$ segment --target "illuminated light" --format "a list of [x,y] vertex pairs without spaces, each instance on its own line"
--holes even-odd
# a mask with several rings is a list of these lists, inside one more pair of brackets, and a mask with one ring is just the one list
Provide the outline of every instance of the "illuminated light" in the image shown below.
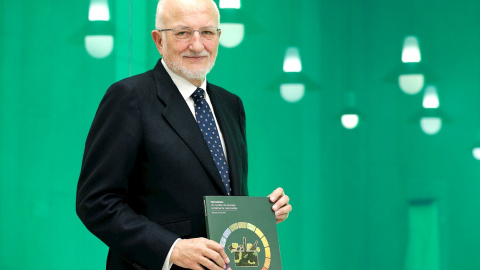
[[436,87],[434,85],[430,85],[426,87],[425,92],[423,99],[423,107],[427,109],[435,109],[439,107],[439,100]]
[[423,132],[429,135],[433,135],[437,134],[440,130],[442,126],[442,119],[439,117],[422,117],[420,120],[420,125]]
[[402,62],[405,63],[417,63],[421,61],[421,57],[418,40],[415,36],[407,36],[404,40],[403,48],[402,53]]
[[359,116],[356,114],[345,114],[341,116],[341,121],[343,126],[347,129],[353,129],[357,127],[359,122]]
[[302,99],[305,93],[305,86],[304,84],[296,83],[292,83],[288,84],[281,84],[280,87],[280,92],[282,97],[285,101],[290,102],[292,103],[297,102]]
[[219,28],[223,30],[222,31],[219,41],[220,45],[221,45],[228,48],[232,48],[237,46],[241,43],[244,38],[244,34],[245,30],[244,24],[234,23],[220,23],[220,24]]
[[473,153],[473,157],[478,160],[480,160],[480,147],[475,147],[472,152]]
[[89,20],[92,21],[109,21],[110,19],[110,15],[109,11],[108,2],[107,0],[91,0],[89,10]]
[[223,9],[229,9],[227,8],[236,9],[240,9],[241,5],[240,0],[220,0],[219,5],[220,8]]
[[87,35],[85,38],[85,46],[87,51],[92,57],[101,59],[106,57],[110,55],[113,49],[114,40],[113,36],[109,35]]
[[297,47],[289,47],[286,51],[283,68],[284,72],[300,72],[302,71],[302,67],[299,50]]
[[404,74],[399,76],[399,85],[402,90],[403,91],[408,94],[413,95],[418,93],[423,88],[425,79],[423,74]]

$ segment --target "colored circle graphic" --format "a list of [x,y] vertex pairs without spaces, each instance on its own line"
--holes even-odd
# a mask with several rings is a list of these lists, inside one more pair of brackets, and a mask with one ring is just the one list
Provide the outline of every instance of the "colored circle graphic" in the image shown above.
[[271,260],[271,253],[269,244],[267,239],[263,232],[256,226],[250,223],[246,222],[236,222],[229,226],[224,232],[221,238],[220,243],[224,248],[227,242],[228,237],[235,231],[241,229],[249,230],[257,235],[261,241],[264,248],[265,254],[265,262],[263,267],[262,270],[268,270],[270,266]]

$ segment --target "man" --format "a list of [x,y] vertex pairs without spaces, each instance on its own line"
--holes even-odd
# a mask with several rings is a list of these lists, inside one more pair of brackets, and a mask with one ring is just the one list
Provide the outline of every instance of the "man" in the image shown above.
[[[88,136],[77,192],[77,213],[88,229],[110,247],[106,269],[205,269],[224,269],[229,260],[221,245],[205,238],[206,234],[203,200],[204,195],[247,195],[247,159],[244,110],[240,98],[222,88],[206,82],[206,75],[215,64],[220,34],[218,8],[212,0],[160,0],[157,7],[156,30],[152,31],[152,37],[162,57],[153,70],[115,83],[107,91],[99,107]],[[284,221],[291,210],[288,198],[279,187],[270,196],[278,223]],[[210,142],[209,136],[219,136],[214,139]],[[206,123],[212,130],[201,126]]]

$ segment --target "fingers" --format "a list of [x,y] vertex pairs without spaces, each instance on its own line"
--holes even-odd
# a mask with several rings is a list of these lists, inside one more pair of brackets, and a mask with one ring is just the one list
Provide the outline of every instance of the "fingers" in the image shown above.
[[278,200],[278,198],[282,196],[283,194],[284,196],[284,190],[280,187],[275,190],[269,195],[267,196],[270,197],[270,201],[274,203]]
[[284,221],[288,218],[289,214],[292,210],[292,206],[289,204],[286,205],[277,211],[275,213],[276,222],[277,224]]
[[274,203],[273,207],[272,205],[272,210],[276,212],[276,211],[280,209],[289,203],[289,197],[286,195],[285,194],[283,189],[281,188],[277,188],[276,190],[269,195],[270,199],[270,201]]
[[203,238],[194,238],[192,239],[182,239],[178,241],[173,250],[170,260],[173,263],[181,267],[196,270],[203,270],[202,266],[212,270],[223,270],[229,262],[229,259],[222,246],[214,241]]
[[[216,242],[210,240],[210,243],[212,243],[216,246],[215,247],[211,249],[213,249],[220,255],[221,259],[221,263],[225,264],[229,264],[230,262],[230,261],[225,251],[223,246]],[[219,265],[223,265],[221,264],[216,264]],[[225,268],[224,266],[223,268]]]
[[292,206],[289,204],[290,198],[285,194],[283,189],[279,187],[269,195],[270,199],[270,201],[274,203],[273,207],[272,205],[272,209],[275,213],[275,216],[277,224],[287,219],[289,214],[292,210]]
[[[229,259],[227,255],[224,250],[223,246],[213,241],[209,240],[207,240],[207,247],[211,249],[205,251],[207,252],[203,255],[207,258],[207,265],[203,265],[209,269],[215,269],[214,267],[220,265],[221,269],[225,269],[225,265],[229,263]],[[215,265],[212,265],[214,261]]]

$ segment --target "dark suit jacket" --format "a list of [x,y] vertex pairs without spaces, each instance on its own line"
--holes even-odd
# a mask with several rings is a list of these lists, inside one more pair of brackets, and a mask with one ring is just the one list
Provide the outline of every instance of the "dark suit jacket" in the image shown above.
[[[76,212],[87,228],[109,247],[107,269],[160,269],[174,241],[178,238],[206,237],[203,195],[227,195],[207,145],[188,106],[159,60],[154,69],[142,74],[125,79],[114,84],[109,88],[100,104],[88,136],[77,191]],[[239,97],[217,86],[207,83],[207,90],[225,142],[233,195],[247,195],[247,160],[244,107]]]

